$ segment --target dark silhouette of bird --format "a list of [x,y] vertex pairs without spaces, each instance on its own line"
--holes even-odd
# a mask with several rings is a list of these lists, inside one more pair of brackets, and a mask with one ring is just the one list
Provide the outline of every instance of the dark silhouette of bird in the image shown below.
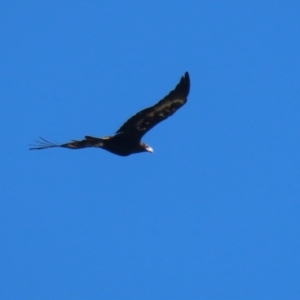
[[92,147],[101,148],[118,155],[123,156],[127,156],[135,153],[146,152],[152,153],[153,149],[148,145],[142,142],[141,141],[142,136],[159,123],[175,113],[180,108],[187,102],[187,97],[189,93],[190,85],[190,81],[188,72],[186,72],[177,85],[171,92],[156,104],[139,112],[126,121],[117,131],[115,135],[99,138],[87,136],[82,140],[73,140],[70,142],[63,144],[55,144],[48,141],[43,138],[36,142],[39,144],[29,149],[32,150],[37,150],[58,147],[73,149],[78,149]]

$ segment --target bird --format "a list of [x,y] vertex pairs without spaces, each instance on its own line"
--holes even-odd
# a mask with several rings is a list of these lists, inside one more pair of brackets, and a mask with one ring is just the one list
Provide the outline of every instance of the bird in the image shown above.
[[37,141],[37,145],[31,145],[34,146],[28,149],[32,150],[38,150],[59,147],[71,149],[80,149],[90,147],[101,148],[120,156],[127,156],[138,153],[145,152],[153,153],[153,148],[141,141],[141,138],[151,129],[159,123],[172,115],[187,102],[187,97],[190,90],[190,82],[189,73],[185,72],[184,76],[182,76],[179,82],[173,90],[161,100],[154,105],[140,111],[131,117],[118,129],[114,135],[110,136],[105,136],[101,138],[89,136],[85,136],[84,140],[71,140],[70,142],[62,144],[57,144],[50,142],[42,137]]

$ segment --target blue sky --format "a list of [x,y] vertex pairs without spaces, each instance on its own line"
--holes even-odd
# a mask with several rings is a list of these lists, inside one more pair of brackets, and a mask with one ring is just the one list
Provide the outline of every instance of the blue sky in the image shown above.
[[[300,71],[300,3],[295,1],[100,1],[0,1],[0,30],[1,36],[0,59],[1,138],[0,237],[0,299],[282,299],[300,299],[300,222],[299,151],[300,91],[299,87]],[[173,89],[185,71],[190,71],[191,89],[187,104],[173,116],[150,131],[142,140],[154,148],[154,154],[144,153],[120,158],[101,149],[28,151],[28,145],[41,136],[60,144],[86,135],[101,136],[113,134],[132,114],[155,103]]]

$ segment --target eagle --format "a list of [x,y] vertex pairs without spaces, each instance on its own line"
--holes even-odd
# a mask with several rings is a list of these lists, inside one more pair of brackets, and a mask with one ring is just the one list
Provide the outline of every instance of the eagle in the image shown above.
[[39,141],[37,141],[38,145],[31,147],[30,150],[38,150],[57,147],[72,149],[80,149],[89,147],[102,148],[114,154],[122,156],[126,156],[137,153],[146,152],[153,153],[153,149],[148,145],[141,141],[144,134],[145,134],[156,125],[172,115],[187,102],[187,98],[190,88],[190,81],[188,71],[181,77],[180,81],[173,90],[155,105],[142,110],[127,120],[116,132],[113,136],[107,136],[100,138],[89,136],[85,136],[84,140],[71,140],[70,142],[62,144],[54,144],[41,137]]

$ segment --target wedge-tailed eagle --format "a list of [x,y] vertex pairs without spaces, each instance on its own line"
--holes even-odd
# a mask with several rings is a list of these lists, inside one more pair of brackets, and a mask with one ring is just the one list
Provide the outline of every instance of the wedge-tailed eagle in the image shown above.
[[71,149],[79,149],[89,147],[101,148],[118,155],[123,156],[127,156],[135,153],[146,152],[152,153],[153,149],[148,145],[142,142],[141,141],[142,136],[159,123],[175,113],[175,112],[187,102],[187,97],[189,93],[190,85],[190,81],[188,72],[186,72],[177,85],[171,92],[156,104],[139,112],[133,116],[122,125],[113,136],[108,136],[99,138],[87,136],[82,140],[73,140],[70,142],[63,144],[55,144],[41,138],[37,145],[29,149],[32,150],[37,150],[49,148],[60,147]]

